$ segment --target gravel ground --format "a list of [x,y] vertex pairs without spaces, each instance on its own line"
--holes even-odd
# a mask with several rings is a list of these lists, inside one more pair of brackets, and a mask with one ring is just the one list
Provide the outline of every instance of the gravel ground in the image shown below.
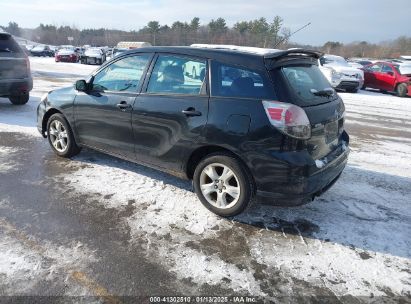
[[42,94],[52,89],[72,84],[76,79],[83,78],[97,67],[77,64],[57,63],[51,58],[31,58],[34,86],[29,104],[20,107],[12,106],[4,97],[0,99],[0,296],[34,296],[53,297],[54,301],[95,302],[149,302],[148,296],[171,295],[198,296],[257,296],[259,301],[294,303],[350,303],[411,302],[411,99],[369,91],[361,91],[357,94],[341,93],[347,108],[347,129],[351,136],[351,153],[348,165],[340,179],[330,190],[310,204],[295,208],[280,208],[258,204],[247,213],[229,220],[217,217],[202,206],[192,191],[190,183],[157,171],[85,149],[71,161],[56,157],[35,128],[36,108]]

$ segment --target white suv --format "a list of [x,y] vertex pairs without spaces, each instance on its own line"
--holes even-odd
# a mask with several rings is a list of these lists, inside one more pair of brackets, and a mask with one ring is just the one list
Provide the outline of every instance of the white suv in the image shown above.
[[351,67],[346,60],[342,57],[334,55],[323,55],[319,60],[319,65],[320,69],[325,76],[329,81],[332,86],[337,89],[341,89],[350,92],[355,93],[363,86],[364,82],[364,72],[357,68]]

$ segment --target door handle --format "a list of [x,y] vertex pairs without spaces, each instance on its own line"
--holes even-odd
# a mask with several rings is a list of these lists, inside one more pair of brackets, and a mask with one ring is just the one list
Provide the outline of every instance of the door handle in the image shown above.
[[181,112],[187,116],[200,116],[203,114],[199,111],[196,111],[195,108],[189,107],[191,108],[186,109]]
[[124,101],[121,101],[118,105],[117,103],[117,107],[122,110],[123,110],[131,108],[131,105]]

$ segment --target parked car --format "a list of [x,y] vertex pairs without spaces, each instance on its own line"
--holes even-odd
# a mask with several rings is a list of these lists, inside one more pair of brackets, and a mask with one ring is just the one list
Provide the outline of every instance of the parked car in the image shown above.
[[32,89],[33,85],[33,81],[31,76],[29,59],[24,51],[16,42],[11,35],[5,32],[0,32],[0,97],[5,97],[9,98],[10,102],[16,105],[26,104],[29,99],[29,93]]
[[106,59],[107,61],[121,54],[122,53],[127,51],[131,49],[121,48],[112,48],[106,52]]
[[[348,60],[348,63],[352,66],[358,68],[362,68],[362,67],[367,65],[372,64],[372,61],[365,59],[350,59],[352,60]],[[354,63],[358,65],[353,65]]]
[[83,56],[81,56],[81,60],[80,58],[82,64],[97,64],[101,65],[102,63],[106,61],[106,59],[104,51],[100,48],[90,48],[86,49]]
[[[261,53],[261,49],[221,49],[182,47],[151,47],[125,52],[114,61],[107,62],[86,80],[78,80],[74,86],[51,91],[42,98],[37,111],[38,130],[48,140],[56,155],[70,157],[80,152],[81,147],[89,147],[122,158],[147,165],[193,181],[195,191],[206,208],[222,216],[232,216],[244,211],[258,197],[273,204],[291,206],[308,202],[328,189],[339,177],[347,162],[349,137],[344,128],[344,103],[319,70],[317,63],[320,53],[302,49]],[[194,79],[184,75],[183,66],[192,61],[199,63],[206,71],[202,78]]]
[[339,56],[333,55],[323,55],[319,60],[320,65],[320,69],[333,87],[339,90],[344,90],[348,92],[355,93],[362,87],[364,80],[364,75],[362,70],[355,68],[350,66],[344,58]]
[[52,57],[54,56],[54,52],[49,46],[45,45],[37,45],[30,50],[30,54],[33,56],[48,57]]
[[79,61],[79,56],[75,49],[76,48],[60,48],[62,49],[58,50],[55,56],[55,61],[58,62],[71,62],[75,63]]
[[143,48],[150,47],[151,45],[150,43],[146,42],[128,41],[120,41],[122,42],[118,42],[117,47],[118,48],[134,49],[139,48]]
[[369,65],[364,68],[365,81],[364,82],[364,88],[372,88],[381,90],[383,92],[394,92],[400,97],[411,96],[411,69],[406,69],[396,64],[388,62],[377,62],[377,63]]

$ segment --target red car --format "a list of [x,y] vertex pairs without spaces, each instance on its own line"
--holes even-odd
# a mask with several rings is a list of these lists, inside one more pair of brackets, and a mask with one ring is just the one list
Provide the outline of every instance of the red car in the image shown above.
[[75,63],[79,61],[79,57],[77,53],[73,47],[73,49],[63,48],[65,49],[61,49],[56,53],[55,57],[55,61],[58,62],[73,62]]
[[387,62],[378,62],[367,66],[363,68],[364,72],[364,83],[363,88],[372,88],[381,90],[383,92],[388,92],[386,91],[394,92],[400,97],[411,96],[411,70],[409,67],[407,71],[398,65]]

